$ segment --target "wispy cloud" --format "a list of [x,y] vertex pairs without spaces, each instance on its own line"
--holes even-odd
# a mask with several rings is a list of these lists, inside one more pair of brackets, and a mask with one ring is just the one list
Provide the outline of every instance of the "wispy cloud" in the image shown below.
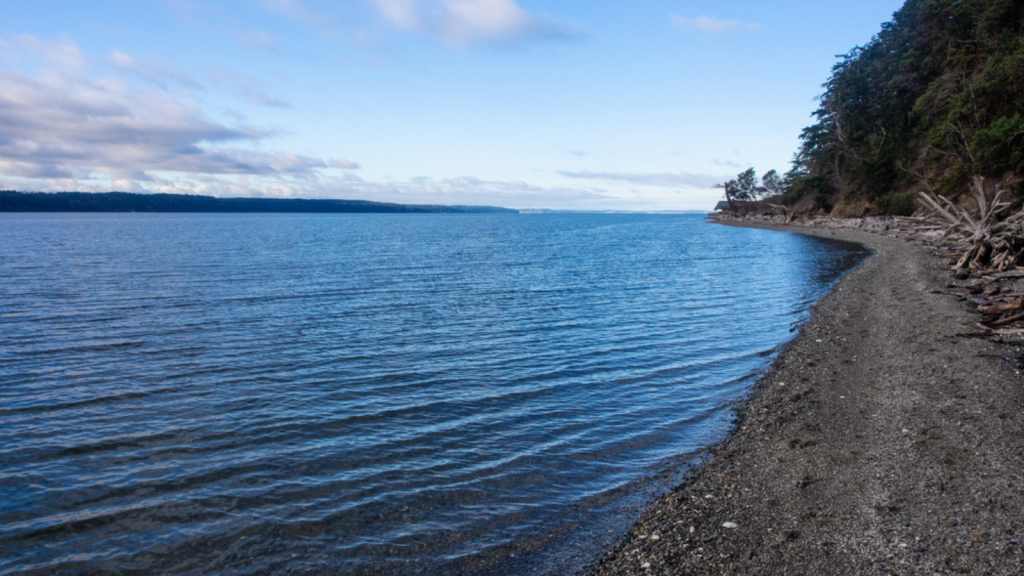
[[365,181],[349,172],[342,178],[322,179],[314,186],[305,188],[301,194],[308,197],[344,197],[403,203],[414,203],[478,205],[483,204],[518,208],[539,207],[568,208],[621,206],[621,199],[611,195],[598,188],[541,186],[522,181],[509,181],[487,180],[472,176],[438,179],[427,177],[412,178],[406,181],[381,183]]
[[0,39],[0,50],[9,58],[13,57],[14,59],[25,58],[69,68],[79,68],[86,65],[86,59],[77,46],[64,42],[52,42],[41,39],[34,35],[20,34],[13,36],[10,40]]
[[737,162],[731,160],[725,159],[713,159],[711,162],[717,165],[740,169],[744,167]]
[[119,50],[115,50],[107,58],[108,64],[125,72],[131,73],[147,80],[164,89],[174,84],[186,87],[190,89],[196,89],[202,87],[188,73],[169,66],[157,63],[140,61]]
[[281,51],[277,40],[264,31],[258,28],[247,30],[239,30],[235,32],[235,37],[247,45],[254,49],[270,53],[276,53]]
[[206,75],[209,81],[216,85],[224,87],[243,99],[253,104],[270,107],[287,108],[291,107],[290,103],[281,98],[270,95],[261,87],[258,80],[248,75],[221,68],[214,68],[207,71]]
[[675,15],[670,16],[672,22],[675,26],[683,29],[697,31],[714,34],[722,34],[731,32],[746,31],[755,31],[760,30],[761,24],[754,22],[744,22],[737,20],[725,20],[702,15],[695,18],[691,18]]
[[[466,47],[479,45],[514,46],[538,42],[578,40],[584,36],[579,29],[546,14],[534,14],[524,9],[514,0],[360,0],[377,12],[384,24],[399,32],[429,36],[451,46]],[[347,3],[338,3],[330,8],[313,8],[300,0],[248,0],[265,12],[301,23],[330,39],[339,41],[345,39],[365,42],[371,34],[355,14],[359,11]],[[235,34],[243,41],[257,47],[264,45],[275,46],[261,31]]]
[[[279,17],[297,21],[327,38],[333,40],[338,40],[340,36],[337,26],[339,19],[337,13],[329,11],[311,10],[302,0],[249,0],[254,2],[265,11]],[[338,10],[343,6],[336,6]]]
[[306,7],[304,3],[298,0],[258,0],[264,9],[271,13],[288,18],[309,22],[314,20],[314,14]]
[[573,40],[581,35],[572,27],[548,15],[533,15],[522,8],[513,0],[370,0],[377,8],[381,16],[397,30],[427,34],[448,44],[456,46],[467,46],[479,44],[503,44],[534,41]]
[[341,158],[343,159],[334,159],[330,160],[329,164],[331,167],[345,169],[349,170],[360,169],[361,165],[355,162]]
[[695,174],[683,172],[679,173],[624,173],[581,171],[558,171],[560,175],[568,178],[598,180],[639,185],[675,188],[679,187],[694,188],[709,188],[727,179],[720,176],[704,174]]

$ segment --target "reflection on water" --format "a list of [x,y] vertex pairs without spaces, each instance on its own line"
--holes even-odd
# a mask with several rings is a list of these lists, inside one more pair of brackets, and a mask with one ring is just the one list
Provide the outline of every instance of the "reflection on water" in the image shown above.
[[800,236],[711,225],[694,216],[593,215],[0,215],[0,572],[142,572],[210,574],[318,572],[523,574],[573,571],[620,535],[641,505],[678,478],[667,474],[728,430],[729,410],[817,298],[864,255],[846,246]]

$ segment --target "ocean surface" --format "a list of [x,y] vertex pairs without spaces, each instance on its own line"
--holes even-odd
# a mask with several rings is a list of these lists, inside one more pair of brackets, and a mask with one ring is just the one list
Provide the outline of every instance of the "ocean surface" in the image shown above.
[[340,215],[0,214],[0,573],[319,574],[567,574],[589,565],[626,530],[646,503],[677,483],[703,447],[726,437],[735,406],[808,314],[808,308],[866,255],[855,246],[791,234],[717,226],[693,215]]

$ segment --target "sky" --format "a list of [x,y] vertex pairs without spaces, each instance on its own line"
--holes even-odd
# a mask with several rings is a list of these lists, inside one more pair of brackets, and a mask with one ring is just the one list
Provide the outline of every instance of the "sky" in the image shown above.
[[10,0],[0,5],[0,189],[47,191],[123,191],[290,198],[342,198],[418,204],[460,204],[579,210],[706,210],[722,197],[713,186],[746,169],[786,171],[837,56],[867,42],[902,4],[902,0],[779,1],[731,0],[333,0]]

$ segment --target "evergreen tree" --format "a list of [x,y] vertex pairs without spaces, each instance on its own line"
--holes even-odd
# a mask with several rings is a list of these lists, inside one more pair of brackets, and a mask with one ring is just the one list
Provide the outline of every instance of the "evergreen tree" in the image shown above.
[[909,0],[869,43],[849,51],[834,67],[814,116],[815,123],[803,131],[794,169],[787,176],[789,202],[810,194],[844,194],[874,201],[926,183],[943,193],[965,190],[972,176],[979,175],[1018,184],[1024,176],[1024,0]]

